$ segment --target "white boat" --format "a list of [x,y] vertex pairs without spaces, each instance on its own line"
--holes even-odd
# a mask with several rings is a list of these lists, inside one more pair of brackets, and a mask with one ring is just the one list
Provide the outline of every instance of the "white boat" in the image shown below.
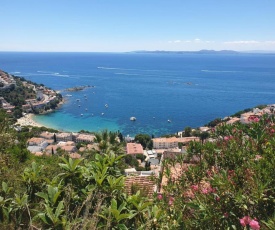
[[83,114],[80,115],[83,116]]
[[87,111],[89,109],[86,108],[85,110]]
[[131,122],[132,121],[136,121],[136,117],[130,117]]
[[167,122],[171,123],[171,120],[168,119]]
[[101,113],[102,117],[104,114],[105,113]]
[[108,108],[108,104],[105,104],[105,107]]

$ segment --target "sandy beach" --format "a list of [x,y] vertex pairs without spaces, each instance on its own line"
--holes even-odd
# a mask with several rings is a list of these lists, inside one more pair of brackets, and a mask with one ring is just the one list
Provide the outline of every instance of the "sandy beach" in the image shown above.
[[44,126],[34,121],[33,118],[34,115],[32,114],[27,114],[22,117],[18,119],[17,118],[17,123],[15,123],[21,126],[33,126],[40,127]]

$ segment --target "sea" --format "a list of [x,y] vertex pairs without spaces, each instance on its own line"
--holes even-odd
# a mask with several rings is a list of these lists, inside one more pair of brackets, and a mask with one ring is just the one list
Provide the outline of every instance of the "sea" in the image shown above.
[[[61,92],[65,100],[64,105],[54,112],[49,114],[35,116],[34,120],[46,126],[60,130],[75,132],[82,130],[99,132],[106,129],[110,131],[120,131],[124,135],[134,136],[139,133],[145,133],[150,135],[159,136],[178,132],[189,126],[194,128],[202,126],[216,118],[223,118],[243,109],[254,107],[261,104],[275,104],[275,54],[260,54],[238,53],[231,54],[169,53],[69,53],[27,52],[0,52],[0,69],[9,73],[46,86]],[[73,87],[90,85],[82,91],[69,92],[65,89]],[[135,117],[136,121],[131,121],[130,117]]]

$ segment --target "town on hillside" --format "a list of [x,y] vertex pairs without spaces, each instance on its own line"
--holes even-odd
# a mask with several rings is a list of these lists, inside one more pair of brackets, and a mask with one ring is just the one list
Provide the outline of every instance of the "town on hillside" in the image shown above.
[[62,101],[62,95],[53,90],[48,88],[43,85],[36,84],[23,78],[14,76],[5,72],[0,69],[0,108],[4,109],[7,113],[16,118],[19,118],[23,116],[23,113],[34,113],[38,114],[53,111]]
[[[124,143],[123,153],[125,154],[125,160],[128,165],[124,171],[126,178],[125,184],[127,193],[131,193],[131,185],[135,184],[147,191],[150,196],[155,193],[161,193],[162,188],[167,182],[167,178],[161,176],[164,169],[163,161],[167,159],[173,159],[179,156],[187,156],[187,148],[190,143],[203,141],[208,142],[216,142],[215,138],[211,137],[211,130],[216,127],[203,126],[196,129],[186,129],[168,137],[162,137],[152,138],[148,135],[144,134],[140,134],[135,137],[126,136],[122,138],[118,133],[115,141]],[[29,139],[27,143],[27,149],[33,154],[37,156],[43,156],[62,155],[66,154],[71,158],[85,158],[85,153],[99,150],[99,145],[95,135],[89,132],[81,132],[77,133],[67,132],[56,132],[42,131],[40,135]],[[274,111],[274,105],[269,105],[261,109],[255,108],[250,111],[241,114],[240,117],[225,117],[217,126],[224,124],[230,125],[237,122],[244,124],[248,124],[259,120],[264,115],[272,115]],[[191,164],[195,164],[199,161],[199,157],[194,157],[186,161],[184,166],[177,164],[172,171],[172,177],[176,178],[179,173]],[[157,185],[152,179],[152,175],[155,178],[162,178],[161,183]],[[143,140],[137,137],[148,138],[147,143],[151,141],[151,145],[144,145]]]
[[[167,183],[166,178],[161,176],[163,171],[163,161],[166,159],[172,159],[178,156],[186,156],[187,148],[190,143],[202,141],[209,142],[215,142],[215,139],[211,137],[211,129],[222,124],[232,124],[239,122],[243,124],[247,124],[257,121],[265,114],[269,115],[274,114],[275,104],[246,110],[231,116],[221,119],[217,119],[205,126],[194,129],[187,127],[184,131],[180,131],[175,134],[164,137],[151,138],[149,135],[141,134],[134,137],[127,136],[123,138],[117,133],[117,141],[123,143],[123,152],[125,156],[127,167],[125,168],[126,184],[126,190],[130,193],[132,184],[137,184],[139,187],[147,190],[149,195],[161,192],[161,188]],[[0,71],[0,107],[5,110],[7,114],[12,114],[20,107],[19,111],[25,114],[34,113],[41,113],[53,110],[62,100],[62,96],[56,92],[42,85],[38,85],[24,79],[16,77],[2,71]],[[27,142],[27,148],[33,155],[40,156],[67,155],[71,158],[85,158],[85,153],[99,149],[99,144],[96,139],[96,135],[90,132],[84,132],[72,133],[74,132],[47,131],[43,130],[36,136],[31,137]],[[195,164],[199,159],[195,157],[186,162],[186,166],[178,165],[172,173],[172,177],[177,177],[178,170],[181,171],[190,164]],[[23,96],[22,100],[17,101],[9,96],[15,91],[19,89]],[[31,128],[32,123],[20,124],[16,123],[15,128],[19,131],[26,126]],[[152,176],[155,178],[162,178],[161,184],[157,184],[152,181]],[[142,143],[144,138],[147,139],[147,144]],[[137,136],[143,137],[140,140]],[[150,141],[151,145],[147,145]]]

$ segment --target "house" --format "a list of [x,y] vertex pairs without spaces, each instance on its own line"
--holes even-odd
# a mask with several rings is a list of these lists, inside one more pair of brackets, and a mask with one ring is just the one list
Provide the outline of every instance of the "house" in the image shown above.
[[141,144],[135,143],[127,143],[127,148],[126,146],[127,152],[127,154],[134,155],[134,156],[138,154],[143,154],[143,148]]
[[72,141],[73,140],[73,136],[72,133],[71,133],[61,132],[63,133],[58,133],[56,134],[56,138],[57,142],[62,141],[66,141],[64,142],[68,141]]
[[153,179],[151,176],[130,176],[125,178],[125,191],[128,195],[132,195],[139,191],[144,195],[149,196],[147,197],[152,197],[155,192],[156,192],[157,188]]
[[60,148],[65,151],[69,153],[72,153],[77,151],[77,148],[75,146],[69,145],[64,145],[66,146],[61,146]]
[[169,138],[155,138],[151,139],[153,140],[153,148],[158,149],[163,149],[174,148],[178,147],[178,141],[176,137],[171,137]]
[[31,146],[37,146],[42,144],[45,140],[44,138],[34,137],[28,140],[28,145]]
[[41,146],[28,146],[27,148],[30,152],[34,154],[38,152],[41,152],[43,150]]
[[59,149],[59,146],[55,145],[48,145],[45,150],[48,155],[51,155],[52,153],[56,154],[57,150],[58,147]]
[[181,138],[177,138],[178,143],[183,143],[181,144],[185,145],[192,141],[200,141],[199,137],[183,137]]
[[79,134],[75,139],[76,143],[84,142],[87,143],[93,143],[95,138],[95,135],[89,134]]
[[153,148],[158,149],[171,149],[176,148],[178,147],[178,143],[186,144],[192,141],[197,141],[200,139],[197,137],[185,137],[179,138],[175,137],[172,137],[168,138],[153,138]]
[[49,139],[47,140],[51,139],[54,139],[54,134],[49,132],[43,132],[40,134],[40,138],[41,137],[45,139]]

